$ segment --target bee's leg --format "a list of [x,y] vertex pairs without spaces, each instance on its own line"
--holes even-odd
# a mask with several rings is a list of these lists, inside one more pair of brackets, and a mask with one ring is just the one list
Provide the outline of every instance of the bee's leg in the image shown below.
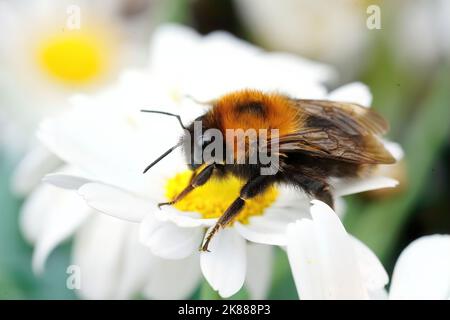
[[333,209],[334,209],[334,201],[330,186],[325,180],[320,177],[313,177],[302,175],[294,175],[291,181],[300,187],[307,193],[313,197],[325,203]]
[[234,219],[239,213],[245,205],[245,201],[263,193],[274,181],[273,176],[257,176],[249,180],[242,188],[240,192],[240,196],[230,205],[211,230],[206,237],[206,239],[200,250],[203,251],[209,251],[208,246],[210,242],[213,237],[220,229],[225,227],[234,220]]
[[211,177],[213,173],[215,165],[213,164],[209,164],[211,165],[208,165],[201,171],[197,174],[194,173],[188,186],[179,193],[173,200],[169,202],[159,203],[158,206],[159,207],[166,205],[172,205],[181,200],[188,194],[197,187],[198,187],[206,183]]
[[331,208],[334,210],[334,199],[332,193],[331,193],[329,185],[325,185],[319,190],[314,194],[315,198],[325,203]]

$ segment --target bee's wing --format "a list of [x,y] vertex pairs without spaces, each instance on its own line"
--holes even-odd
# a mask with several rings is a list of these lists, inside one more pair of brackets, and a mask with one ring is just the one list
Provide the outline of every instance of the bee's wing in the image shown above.
[[360,136],[352,136],[335,129],[307,128],[294,134],[283,136],[279,138],[279,152],[286,154],[294,152],[308,154],[308,155],[350,162],[370,164],[388,164],[396,162],[393,157],[385,148],[377,137],[369,135],[364,137]]
[[387,121],[378,114],[370,109],[357,104],[324,100],[293,100],[295,104],[307,114],[316,117],[326,119],[334,124],[342,130],[350,134],[357,134],[366,135],[371,133],[374,134],[383,134],[387,132],[389,128]]
[[387,164],[396,162],[393,156],[387,151],[377,135],[386,132],[388,128],[388,124],[382,117],[366,108],[354,104],[315,100],[294,100],[306,115],[304,124],[295,132],[278,138],[279,153],[301,152],[313,156],[350,162],[372,164]]

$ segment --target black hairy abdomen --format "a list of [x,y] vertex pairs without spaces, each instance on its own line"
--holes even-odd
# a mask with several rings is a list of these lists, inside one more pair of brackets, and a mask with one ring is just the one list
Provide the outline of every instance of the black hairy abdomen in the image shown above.
[[293,153],[283,160],[288,172],[304,172],[310,174],[314,173],[314,175],[322,178],[333,177],[354,177],[358,175],[362,165],[360,164],[331,159],[316,157],[311,156],[305,153]]

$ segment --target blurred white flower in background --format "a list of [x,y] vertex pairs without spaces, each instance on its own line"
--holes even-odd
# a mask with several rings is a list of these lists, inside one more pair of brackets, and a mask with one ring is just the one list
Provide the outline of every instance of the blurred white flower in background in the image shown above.
[[123,8],[129,0],[96,1],[78,0],[55,1],[57,0],[14,1],[0,0],[0,7],[0,87],[2,94],[0,101],[1,143],[14,156],[21,155],[31,142],[37,124],[44,116],[57,113],[68,106],[67,97],[76,92],[85,92],[97,90],[104,85],[113,80],[123,67],[131,65],[138,65],[144,61],[146,44],[138,34],[148,34],[151,26],[150,5],[147,7],[146,28],[136,23],[135,19],[126,19],[123,14]]
[[366,25],[368,2],[353,0],[330,1],[326,0],[235,0],[242,22],[254,36],[254,40],[270,49],[294,52],[307,57],[316,59],[339,66],[340,75],[346,78],[355,73],[364,61],[365,54],[372,35]]
[[396,55],[397,63],[407,68],[411,68],[411,65],[422,70],[426,70],[434,65],[438,65],[441,61],[445,60],[449,61],[450,57],[450,2],[446,0],[404,0],[393,3],[394,12],[398,12],[392,28],[392,35],[389,39]]
[[[370,63],[371,50],[378,50],[373,45],[376,37],[382,36],[389,41],[397,64],[409,68],[413,65],[424,70],[438,64],[444,59],[450,59],[450,3],[446,0],[405,0],[388,2],[376,1],[340,0],[336,1],[320,0],[234,0],[243,24],[251,33],[255,41],[270,49],[281,50],[297,53],[312,58],[336,65],[344,78],[351,77],[362,68],[364,63]],[[380,9],[381,29],[370,30],[365,23],[371,14],[366,11],[370,5],[378,5]]]
[[[209,100],[236,89],[252,88],[268,91],[279,90],[297,98],[325,98],[370,104],[371,96],[366,87],[360,84],[352,84],[339,89],[327,96],[320,82],[327,79],[332,73],[324,66],[283,54],[268,54],[225,33],[217,32],[202,38],[190,29],[174,26],[165,26],[157,30],[153,42],[149,73],[129,73],[123,77],[120,86],[93,97],[80,97],[74,100],[75,108],[61,116],[45,122],[40,131],[41,141],[62,159],[82,172],[82,174],[60,173],[46,176],[46,181],[63,188],[77,190],[90,206],[109,215],[140,224],[140,239],[155,255],[170,259],[200,258],[199,266],[210,285],[224,297],[232,296],[246,283],[251,297],[263,298],[270,282],[271,248],[260,244],[287,245],[285,230],[288,223],[309,215],[309,201],[306,196],[284,187],[270,190],[241,213],[239,220],[231,227],[221,231],[211,242],[210,253],[198,253],[206,228],[210,227],[237,195],[241,184],[233,179],[222,182],[213,181],[200,188],[177,205],[158,210],[156,204],[174,196],[188,183],[189,173],[182,155],[175,152],[144,176],[140,173],[147,163],[177,142],[182,132],[175,120],[159,115],[139,115],[138,109],[145,107],[180,114],[186,124],[204,112],[204,108],[185,98],[187,94],[199,100]],[[396,182],[388,178],[374,177],[367,179],[355,179],[335,181],[336,196],[379,188],[396,186]],[[246,244],[247,239],[259,244]]]

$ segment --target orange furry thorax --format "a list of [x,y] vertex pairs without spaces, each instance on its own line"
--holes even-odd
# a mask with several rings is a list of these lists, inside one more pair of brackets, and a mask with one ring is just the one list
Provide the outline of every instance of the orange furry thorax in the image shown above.
[[210,123],[214,123],[216,128],[222,131],[225,134],[226,129],[252,129],[256,130],[265,129],[269,130],[278,128],[280,137],[281,136],[295,132],[300,128],[304,120],[298,108],[294,106],[289,98],[280,94],[274,93],[265,93],[255,90],[244,90],[228,94],[216,100],[212,108],[208,113],[205,120]]

